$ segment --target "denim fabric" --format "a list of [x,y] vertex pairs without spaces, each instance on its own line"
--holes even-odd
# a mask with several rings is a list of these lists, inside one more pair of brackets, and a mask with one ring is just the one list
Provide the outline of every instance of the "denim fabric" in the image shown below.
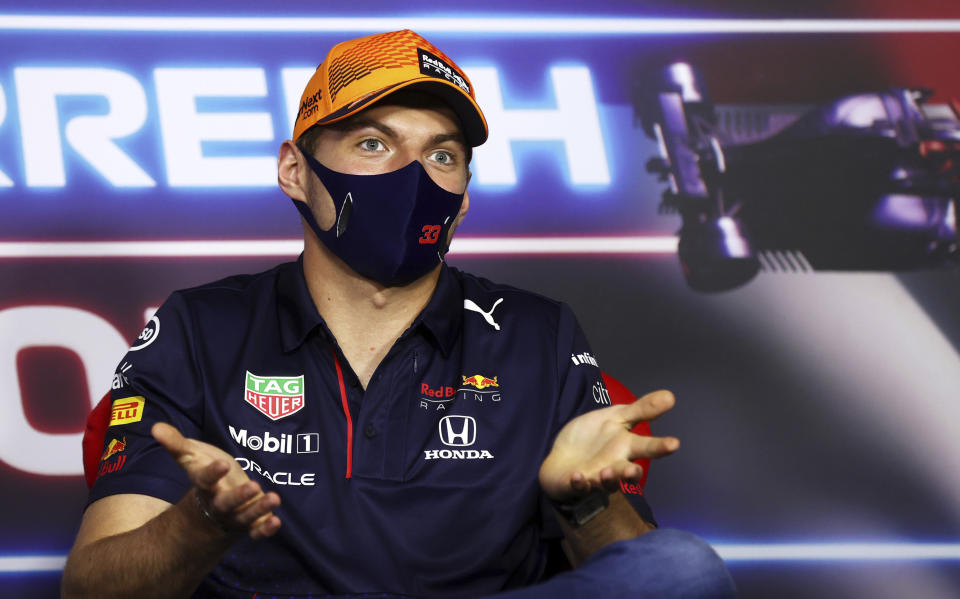
[[667,599],[723,599],[736,597],[736,591],[731,577],[722,560],[706,542],[693,534],[671,529],[658,529],[634,539],[614,543],[600,550],[578,568],[559,575],[541,584],[495,595],[495,599],[568,599],[621,597]]

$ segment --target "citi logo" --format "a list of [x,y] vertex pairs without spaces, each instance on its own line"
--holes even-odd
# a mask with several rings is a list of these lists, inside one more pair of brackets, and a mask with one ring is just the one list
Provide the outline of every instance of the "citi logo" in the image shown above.
[[473,445],[476,440],[476,423],[474,418],[469,416],[455,415],[450,415],[442,418],[439,423],[439,433],[441,441],[447,446],[458,447],[465,447]]
[[234,441],[242,447],[256,451],[287,454],[298,453],[319,453],[319,433],[308,433],[295,435],[282,433],[278,436],[274,436],[268,431],[261,436],[255,435],[249,435],[246,429],[236,430],[233,426],[229,426],[229,432]]

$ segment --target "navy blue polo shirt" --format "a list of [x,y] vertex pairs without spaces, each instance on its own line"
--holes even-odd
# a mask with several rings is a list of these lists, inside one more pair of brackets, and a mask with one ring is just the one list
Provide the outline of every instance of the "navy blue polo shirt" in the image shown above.
[[[256,275],[237,276],[170,295],[118,366],[112,389],[112,412],[97,480],[90,493],[90,502],[117,493],[144,493],[174,503],[191,487],[186,475],[149,433],[153,422],[168,421],[186,435],[224,448],[264,489],[279,492],[283,504],[276,512],[284,524],[277,535],[265,541],[239,540],[199,587],[198,596],[295,596],[379,592],[429,597],[475,596],[534,583],[542,576],[548,540],[562,536],[538,483],[538,470],[560,428],[578,414],[610,404],[599,370],[574,315],[565,304],[443,266],[435,294],[411,327],[399,338],[363,389],[314,305],[303,277],[302,259]],[[653,520],[643,496],[627,495],[644,518]]]

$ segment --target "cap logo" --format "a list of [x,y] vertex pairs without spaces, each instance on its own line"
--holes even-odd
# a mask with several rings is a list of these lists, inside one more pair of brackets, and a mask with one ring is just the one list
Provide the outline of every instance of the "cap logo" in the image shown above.
[[471,90],[464,77],[447,63],[435,55],[421,48],[418,48],[419,64],[420,72],[425,75],[445,80],[455,84],[462,89],[465,93],[470,94]]
[[303,99],[300,105],[297,116],[295,120],[304,119],[309,118],[319,110],[319,102],[322,97],[322,90],[318,90],[314,94]]

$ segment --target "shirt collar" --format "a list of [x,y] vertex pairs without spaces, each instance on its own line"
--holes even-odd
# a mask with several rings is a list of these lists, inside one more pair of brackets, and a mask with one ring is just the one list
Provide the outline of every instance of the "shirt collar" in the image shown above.
[[[327,326],[318,312],[307,287],[303,270],[303,258],[302,253],[297,262],[287,264],[280,271],[277,281],[278,302],[277,306],[281,339],[284,351],[289,352],[300,346],[314,329],[319,325],[328,336]],[[425,308],[415,320],[408,333],[417,330],[421,324],[445,356],[449,356],[457,339],[463,318],[463,295],[456,271],[444,263],[433,295]]]
[[296,263],[287,263],[280,271],[277,280],[277,294],[278,300],[277,307],[282,345],[285,352],[289,352],[301,345],[307,337],[317,326],[322,325],[326,329],[325,324],[318,312],[307,287],[303,271],[303,256],[302,253]]
[[419,323],[428,331],[445,357],[449,357],[460,331],[463,318],[463,294],[458,275],[458,271],[443,263],[437,285],[433,295],[425,308],[414,322],[410,330],[415,330]]

